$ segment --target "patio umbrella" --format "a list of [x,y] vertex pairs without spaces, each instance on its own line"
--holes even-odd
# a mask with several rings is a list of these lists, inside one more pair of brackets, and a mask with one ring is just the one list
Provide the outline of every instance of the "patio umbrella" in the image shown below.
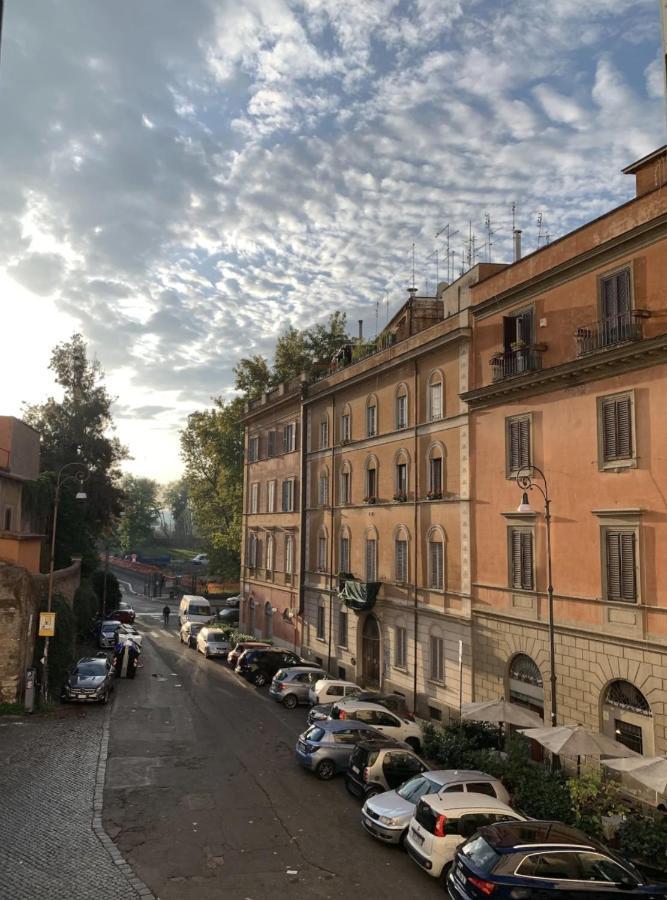
[[461,718],[494,723],[504,723],[527,728],[541,726],[544,722],[537,714],[518,705],[502,699],[493,700],[463,704],[461,708]]
[[620,743],[602,734],[592,732],[580,725],[522,729],[521,733],[537,742],[553,753],[579,757],[584,756],[598,756],[605,755],[617,757],[637,757],[636,753]]
[[667,789],[667,759],[660,757],[652,757],[641,756],[637,757],[604,760],[604,765],[616,771],[630,774],[637,781],[660,794],[664,794]]

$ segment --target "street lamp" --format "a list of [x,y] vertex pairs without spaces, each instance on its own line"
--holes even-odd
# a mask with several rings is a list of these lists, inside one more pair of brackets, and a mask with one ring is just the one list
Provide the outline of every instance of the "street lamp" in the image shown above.
[[[82,463],[72,462],[63,466],[58,470],[56,482],[51,540],[48,588],[47,599],[47,612],[51,613],[53,588],[56,532],[61,490],[62,486],[71,481],[78,481],[79,489],[74,498],[78,500],[87,500],[87,494],[82,488],[83,482],[87,474],[86,466]],[[42,694],[46,701],[48,690],[48,658],[50,637],[46,636],[42,661],[43,665]],[[76,466],[79,471],[66,472]]]
[[[550,652],[550,682],[551,704],[551,726],[555,727],[557,723],[557,696],[556,692],[554,610],[552,576],[551,537],[550,528],[551,520],[550,503],[547,481],[543,472],[536,466],[528,466],[520,468],[515,480],[523,492],[521,502],[517,510],[518,513],[529,514],[534,512],[530,504],[528,496],[529,491],[536,489],[541,493],[544,499],[544,514],[546,526],[547,570],[548,620],[548,625]],[[543,486],[533,480],[536,475],[541,479]]]

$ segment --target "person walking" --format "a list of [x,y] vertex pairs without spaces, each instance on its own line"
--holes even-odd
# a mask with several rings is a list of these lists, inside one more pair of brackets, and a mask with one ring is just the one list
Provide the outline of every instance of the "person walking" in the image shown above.
[[169,606],[165,605],[162,612],[163,612],[163,619],[165,627],[168,627],[170,614],[171,611]]

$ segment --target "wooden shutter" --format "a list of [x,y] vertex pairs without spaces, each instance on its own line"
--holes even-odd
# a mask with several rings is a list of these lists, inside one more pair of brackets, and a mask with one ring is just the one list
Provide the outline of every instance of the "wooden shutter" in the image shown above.
[[606,400],[602,404],[602,422],[603,456],[605,461],[632,457],[632,402],[630,396]]
[[533,341],[533,315],[532,310],[523,313],[518,316],[517,327],[517,338],[530,346]]
[[510,546],[511,560],[511,586],[516,589],[533,590],[534,586],[533,571],[533,533],[512,529],[511,534]]
[[430,587],[436,589],[442,589],[443,585],[443,544],[439,541],[430,541]]
[[407,542],[403,540],[397,540],[395,545],[396,555],[396,580],[400,582],[405,582],[407,575]]
[[530,428],[531,424],[529,418],[525,418],[508,422],[508,447],[509,465],[508,467],[510,472],[517,472],[522,468],[529,466],[531,457],[530,434]]
[[519,423],[519,467],[526,467],[530,465],[530,419],[521,419]]
[[369,582],[374,582],[377,576],[376,569],[376,541],[371,539],[367,539],[366,544],[366,580]]
[[636,580],[636,536],[634,532],[614,532],[608,531],[606,537],[607,598],[611,600],[635,601],[637,599]]
[[267,456],[272,457],[276,455],[276,431],[269,431],[268,433]]

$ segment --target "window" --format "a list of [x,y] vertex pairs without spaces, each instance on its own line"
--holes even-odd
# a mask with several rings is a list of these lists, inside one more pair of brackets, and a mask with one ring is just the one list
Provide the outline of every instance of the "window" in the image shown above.
[[588,882],[600,882],[610,884],[618,884],[629,877],[628,871],[607,857],[597,853],[584,853],[578,854],[580,864],[582,871],[582,879]]
[[444,681],[444,643],[443,639],[432,635],[430,638],[430,680],[440,682]]
[[267,453],[268,457],[272,457],[276,456],[277,452],[276,447],[277,442],[276,439],[276,430],[272,430],[268,432],[267,443]]
[[318,498],[320,506],[326,506],[328,503],[328,473],[324,471],[320,473],[319,480],[319,493]]
[[528,309],[507,317],[503,317],[503,337],[504,351],[507,353],[526,351],[533,343],[534,321],[533,309]]
[[317,566],[318,570],[323,572],[327,570],[327,540],[326,536],[318,536],[318,547]]
[[408,579],[408,560],[407,556],[408,546],[407,540],[402,536],[395,540],[395,578],[398,583],[405,583]]
[[601,306],[602,318],[612,327],[616,324],[621,324],[617,321],[628,315],[631,307],[630,286],[630,270],[626,268],[601,279]]
[[325,419],[320,422],[319,441],[319,448],[322,449],[329,447],[328,432],[328,421],[329,420]]
[[345,573],[350,573],[350,538],[346,535],[341,537],[340,542],[340,558],[339,571]]
[[267,536],[266,561],[266,569],[273,572],[274,566],[274,539],[272,535]]
[[283,452],[291,452],[295,450],[296,444],[296,427],[294,423],[289,423],[283,427]]
[[604,703],[610,706],[637,714],[647,716],[652,716],[650,705],[640,690],[630,682],[623,680],[617,680],[610,683],[605,694]]
[[275,501],[276,483],[277,482],[273,481],[268,482],[267,507],[267,512],[271,513],[275,512]]
[[349,504],[351,501],[351,473],[348,469],[344,469],[341,473],[341,504]]
[[4,511],[4,531],[11,531],[12,523],[12,507],[6,507]]
[[404,462],[399,462],[396,466],[396,493],[402,497],[407,497],[407,464]]
[[429,498],[438,499],[442,497],[443,485],[443,460],[442,456],[443,452],[440,446],[434,445],[429,452],[428,475],[428,494]]
[[508,477],[514,477],[520,469],[527,467],[531,464],[531,421],[530,416],[524,416],[506,419],[506,446],[507,460],[506,465]]
[[289,512],[294,511],[295,483],[294,479],[289,479],[282,482],[282,512]]
[[605,540],[604,546],[606,570],[606,600],[615,601],[636,602],[638,598],[637,585],[636,532],[628,530],[606,530],[604,534]]
[[598,399],[598,429],[600,449],[600,463],[602,467],[611,462],[633,461],[633,406],[631,393]]
[[288,536],[285,540],[285,574],[290,576],[293,572],[293,552],[294,546],[292,537]]
[[257,540],[255,534],[250,534],[248,542],[248,563],[249,567],[254,568],[256,567],[257,553]]
[[407,630],[403,627],[397,626],[395,629],[395,646],[394,663],[395,667],[402,669],[407,669]]
[[643,735],[641,727],[615,718],[615,732],[614,736],[615,740],[639,754],[643,754]]
[[377,406],[374,400],[367,405],[366,414],[367,436],[370,437],[377,435]]
[[466,786],[466,791],[487,795],[495,798],[497,795],[492,784],[488,782],[468,782]]
[[259,513],[259,483],[254,483],[251,485],[250,506],[250,512],[254,514]]
[[263,547],[261,539],[257,538],[255,546],[255,560],[257,568],[261,568],[262,564],[263,552]]
[[510,528],[510,585],[513,589],[534,591],[534,567],[533,534],[529,529]]
[[432,535],[429,540],[428,545],[429,575],[428,585],[430,589],[440,590],[444,590],[444,549],[442,541],[437,535]]
[[319,640],[324,640],[325,634],[325,610],[323,605],[318,605],[317,612],[317,628],[316,635]]
[[[428,405],[429,413],[429,420],[434,421],[442,418],[442,382],[439,380],[433,380],[429,385]],[[440,375],[434,375],[434,379],[439,379]]]
[[348,643],[348,615],[346,609],[340,609],[338,620],[338,645],[342,647],[347,647]]
[[374,463],[370,463],[367,469],[366,475],[367,485],[366,496],[369,498],[377,498],[377,470]]
[[582,880],[577,853],[564,851],[538,854],[533,854],[525,858],[517,870],[517,874],[527,877],[533,877],[554,880]]
[[257,461],[259,458],[259,436],[254,436],[249,438],[248,447],[248,460],[251,462]]
[[348,442],[351,438],[351,418],[349,413],[344,413],[341,417],[341,434],[340,434],[342,442]]
[[406,428],[408,424],[407,419],[407,393],[405,387],[401,387],[396,398],[396,427],[398,431]]
[[375,538],[366,538],[366,582],[377,582],[377,542]]

